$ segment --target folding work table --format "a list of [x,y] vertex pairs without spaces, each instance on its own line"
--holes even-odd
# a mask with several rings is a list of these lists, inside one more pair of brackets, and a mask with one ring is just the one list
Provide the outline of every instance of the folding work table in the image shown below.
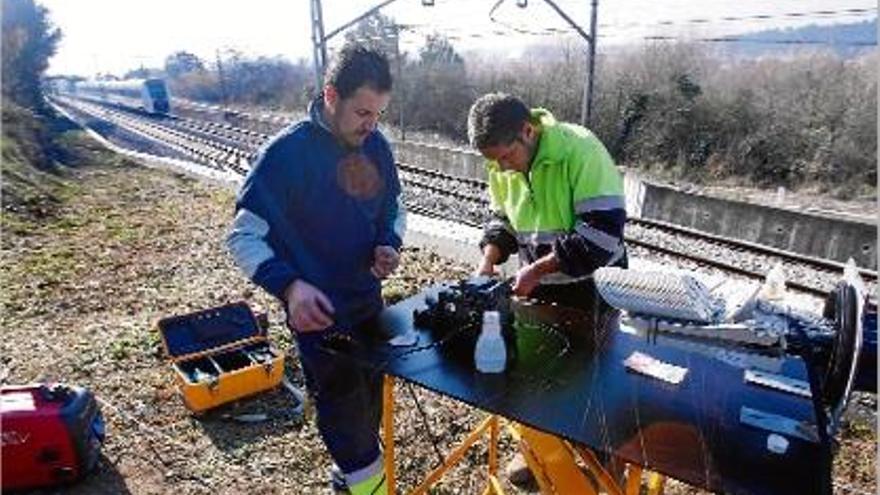
[[[609,493],[637,493],[642,468],[712,491],[733,494],[808,494],[831,493],[831,455],[829,443],[820,441],[816,433],[816,413],[810,394],[765,386],[745,379],[748,371],[803,384],[809,380],[806,363],[799,357],[690,339],[680,339],[623,326],[616,312],[593,315],[553,305],[514,305],[515,331],[514,357],[504,374],[484,375],[474,369],[471,350],[449,338],[439,341],[429,329],[414,327],[413,310],[424,306],[426,297],[437,292],[436,286],[384,310],[378,326],[387,336],[416,332],[419,342],[409,347],[394,347],[381,339],[358,338],[355,345],[334,351],[386,375],[384,431],[389,492],[395,493],[392,394],[394,379],[402,379],[492,413],[446,461],[453,462],[462,457],[464,449],[487,431],[490,435],[488,492],[502,490],[494,475],[497,464],[498,415],[514,423],[531,435],[530,444],[556,439],[578,454]],[[636,351],[688,370],[682,382],[673,384],[628,370],[622,362]],[[616,478],[602,468],[597,458],[623,460],[628,466],[629,480]],[[420,493],[439,479],[444,469],[443,465],[415,490]],[[546,473],[536,473],[543,491],[549,491]]]

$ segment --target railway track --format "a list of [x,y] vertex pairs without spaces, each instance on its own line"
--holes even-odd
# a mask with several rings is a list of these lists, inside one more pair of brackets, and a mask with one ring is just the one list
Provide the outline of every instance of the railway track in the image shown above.
[[[629,219],[626,238],[628,244],[661,255],[694,263],[751,279],[762,279],[773,264],[782,262],[789,275],[788,286],[793,290],[822,298],[839,278],[843,268],[842,264],[834,261],[810,257],[770,247],[705,233],[672,224],[644,219]],[[105,119],[134,133],[159,142],[207,166],[243,175],[249,170],[249,159],[270,136],[259,129],[234,126],[224,122],[183,117],[154,118],[137,111],[94,101],[63,98],[60,103],[97,118]],[[404,199],[409,210],[426,216],[454,221],[476,227],[487,221],[489,206],[485,191],[487,186],[484,181],[459,177],[426,168],[400,163],[399,174],[404,187]],[[860,274],[873,294],[877,281],[877,271],[861,269]],[[277,117],[263,123],[278,126]],[[248,115],[246,120],[259,120],[254,115]]]

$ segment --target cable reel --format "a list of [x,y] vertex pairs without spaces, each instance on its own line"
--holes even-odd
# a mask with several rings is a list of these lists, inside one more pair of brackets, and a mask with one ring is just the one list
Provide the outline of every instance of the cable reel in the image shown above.
[[860,371],[860,361],[865,335],[863,322],[864,312],[864,301],[855,285],[841,281],[829,295],[825,308],[825,317],[833,321],[836,329],[826,367],[820,378],[821,402],[828,408],[832,424],[836,424],[846,407]]

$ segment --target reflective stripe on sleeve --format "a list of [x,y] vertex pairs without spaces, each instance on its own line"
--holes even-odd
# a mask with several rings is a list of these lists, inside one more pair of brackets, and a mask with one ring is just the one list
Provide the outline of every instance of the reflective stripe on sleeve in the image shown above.
[[252,278],[261,264],[275,257],[274,253],[265,238],[269,231],[269,226],[266,221],[251,211],[242,208],[237,213],[233,223],[232,229],[227,238],[226,243],[236,263],[248,277]]

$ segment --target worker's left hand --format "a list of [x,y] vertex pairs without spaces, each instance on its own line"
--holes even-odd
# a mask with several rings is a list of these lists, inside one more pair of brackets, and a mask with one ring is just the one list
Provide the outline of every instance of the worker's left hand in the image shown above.
[[374,263],[371,269],[372,274],[380,279],[383,279],[390,275],[399,265],[399,254],[393,247],[385,245],[375,246],[374,253]]
[[526,297],[532,292],[539,283],[542,276],[541,272],[535,264],[532,264],[521,267],[516,274],[514,283],[512,289],[514,294],[521,297]]

